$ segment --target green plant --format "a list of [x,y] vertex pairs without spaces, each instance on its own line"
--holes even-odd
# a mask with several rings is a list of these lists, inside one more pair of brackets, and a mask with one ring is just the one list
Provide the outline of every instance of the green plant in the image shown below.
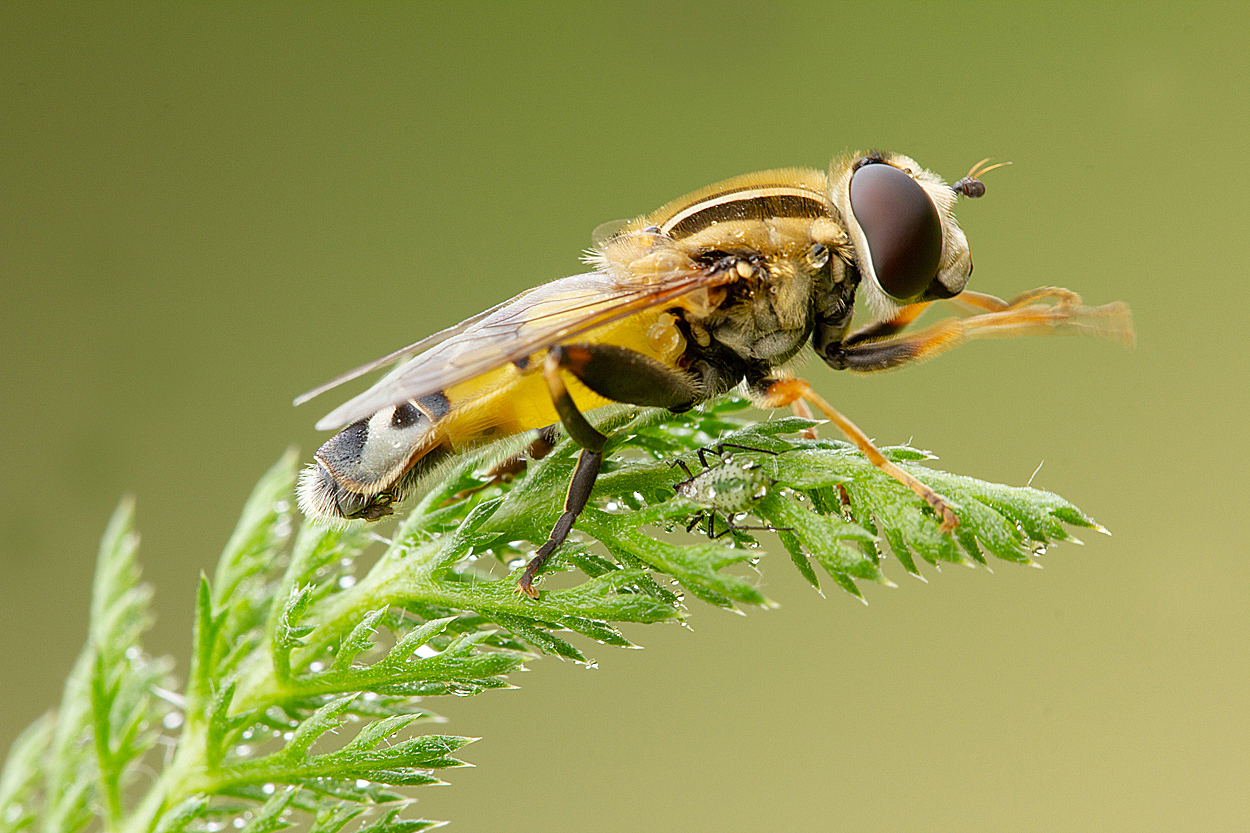
[[[67,684],[61,706],[30,727],[14,744],[0,779],[0,831],[75,831],[98,817],[107,831],[217,830],[236,820],[246,831],[277,831],[305,812],[309,829],[323,833],[348,829],[387,833],[422,829],[437,823],[403,816],[411,799],[401,789],[438,782],[435,771],[455,766],[468,737],[413,733],[414,725],[431,720],[427,697],[471,694],[508,685],[506,676],[537,652],[587,661],[573,634],[613,647],[630,645],[616,624],[672,622],[686,615],[683,594],[656,576],[667,575],[688,594],[720,608],[769,603],[736,565],[757,559],[751,530],[728,529],[715,501],[697,502],[674,494],[674,458],[683,459],[695,477],[705,476],[694,452],[717,442],[732,444],[729,475],[748,478],[750,510],[778,539],[805,580],[819,588],[816,564],[842,589],[862,599],[857,581],[887,582],[881,568],[884,547],[912,574],[917,561],[985,563],[986,555],[1024,564],[1049,543],[1069,539],[1064,524],[1099,529],[1074,506],[1048,492],[990,484],[921,467],[927,453],[901,446],[886,453],[950,499],[961,522],[954,535],[944,535],[921,500],[842,442],[798,436],[813,423],[795,417],[752,424],[736,414],[746,403],[727,398],[681,416],[658,413],[614,417],[610,460],[577,527],[582,540],[568,542],[546,568],[539,601],[516,592],[517,571],[557,517],[577,449],[566,441],[510,486],[479,488],[484,453],[461,460],[414,507],[383,547],[367,530],[297,527],[290,507],[297,458],[290,453],[261,479],[210,581],[200,580],[192,656],[184,692],[174,693],[167,661],[149,659],[140,647],[150,593],[139,581],[130,502],[118,508],[100,547],[88,643]],[[673,540],[692,517],[725,534],[717,541]],[[160,770],[141,790],[133,778],[141,764]],[[157,752],[161,741],[173,751],[162,763]]]

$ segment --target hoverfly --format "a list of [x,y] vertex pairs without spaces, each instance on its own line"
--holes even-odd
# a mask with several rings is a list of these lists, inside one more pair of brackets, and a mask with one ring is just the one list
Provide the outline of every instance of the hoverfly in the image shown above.
[[[904,154],[872,152],[836,158],[829,171],[790,168],[743,175],[694,192],[630,222],[586,255],[591,271],[543,284],[455,326],[356,369],[298,398],[297,404],[373,369],[399,363],[371,388],[337,408],[316,424],[320,430],[342,429],[321,446],[299,481],[299,504],[309,518],[332,522],[383,517],[445,456],[502,437],[560,425],[581,448],[559,520],[518,581],[521,591],[535,598],[534,575],[572,530],[599,473],[606,438],[583,414],[611,402],[681,411],[741,385],[760,408],[791,406],[805,414],[812,405],[842,431],[875,464],[926,500],[946,532],[954,529],[958,519],[940,495],[882,456],[866,435],[785,367],[808,343],[831,368],[871,373],[925,360],[973,338],[1080,332],[1132,341],[1129,311],[1122,302],[1087,308],[1071,291],[1046,286],[1008,301],[964,289],[973,268],[968,245],[952,211],[959,197],[982,197],[985,159],[951,186]],[[951,298],[973,313],[910,334],[903,332],[927,306]],[[874,320],[861,328],[850,329],[857,294],[862,294]]]

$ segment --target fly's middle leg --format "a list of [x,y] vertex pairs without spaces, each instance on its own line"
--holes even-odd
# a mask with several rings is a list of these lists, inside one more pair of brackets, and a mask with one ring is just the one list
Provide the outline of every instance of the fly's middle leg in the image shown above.
[[766,407],[781,407],[802,399],[815,407],[851,440],[871,463],[913,491],[929,505],[940,519],[941,532],[951,532],[958,526],[958,520],[952,509],[937,492],[885,457],[862,430],[814,392],[808,383],[799,379],[781,379],[764,382],[761,387],[761,397]]
[[555,524],[548,539],[535,553],[518,582],[520,591],[535,599],[539,592],[532,586],[535,576],[557,548],[564,542],[587,503],[600,469],[607,437],[592,426],[578,408],[567,389],[561,373],[568,372],[593,391],[608,399],[626,404],[683,409],[702,398],[698,381],[691,375],[627,348],[604,344],[575,344],[553,347],[548,353],[542,373],[561,423],[574,442],[582,448],[565,499],[563,512]]

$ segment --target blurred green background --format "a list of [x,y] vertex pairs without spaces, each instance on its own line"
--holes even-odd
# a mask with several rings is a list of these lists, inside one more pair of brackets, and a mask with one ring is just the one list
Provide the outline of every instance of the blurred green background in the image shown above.
[[1128,300],[1137,319],[1137,350],[1081,339],[981,342],[907,372],[853,379],[811,364],[809,378],[877,439],[934,448],[946,469],[1021,485],[1044,460],[1034,484],[1069,497],[1115,532],[1048,552],[1044,569],[927,570],[927,585],[891,568],[899,589],[867,588],[871,606],[810,591],[783,557],[764,559],[762,583],[781,608],[737,617],[695,603],[692,627],[630,631],[644,652],[597,648],[598,671],[542,658],[517,690],[439,704],[452,732],[485,737],[466,752],[478,768],[450,772],[451,789],[422,791],[418,811],[466,830],[1242,830],[1250,813],[1250,654],[1244,430],[1248,359],[1241,291],[1247,279],[1250,18],[1244,5],[629,4],[615,5],[4,5],[0,6],[0,630],[0,748],[55,701],[84,636],[95,544],[120,496],[136,494],[145,575],[157,589],[150,649],[186,660],[195,580],[213,564],[254,481],[292,443],[308,454],[321,439],[311,427],[334,397],[294,411],[291,397],[347,368],[443,327],[536,283],[573,272],[596,224],[641,213],[722,177],[782,165],[822,166],[845,148],[902,150],[954,181],[984,155],[1016,163],[987,177],[988,197],[960,209],[978,266],[972,287],[1004,296],[1047,283],[1072,287],[1093,303]]

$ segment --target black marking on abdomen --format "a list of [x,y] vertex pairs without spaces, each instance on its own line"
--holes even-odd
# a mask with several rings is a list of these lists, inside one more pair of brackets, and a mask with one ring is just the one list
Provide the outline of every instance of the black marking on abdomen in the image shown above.
[[438,391],[416,399],[415,404],[433,421],[437,421],[447,415],[451,409],[451,404],[444,392]]
[[391,427],[398,429],[403,429],[411,427],[421,420],[424,416],[422,412],[414,405],[410,402],[406,402],[396,406],[390,421]]
[[359,461],[369,437],[368,420],[361,420],[344,429],[322,445],[318,450],[317,455],[331,471],[340,471],[350,466],[355,466]]

